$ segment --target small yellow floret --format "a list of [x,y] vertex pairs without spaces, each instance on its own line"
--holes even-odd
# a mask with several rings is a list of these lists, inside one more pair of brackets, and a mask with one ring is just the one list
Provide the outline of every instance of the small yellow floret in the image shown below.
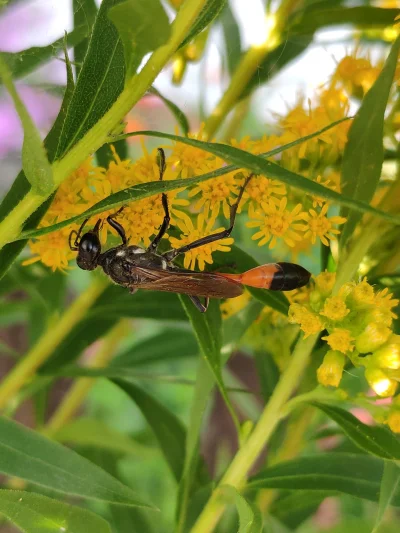
[[373,352],[385,343],[388,339],[392,331],[383,324],[373,323],[369,323],[366,327],[362,333],[356,338],[355,346],[360,353],[366,353]]
[[325,316],[329,319],[335,321],[339,321],[343,319],[350,311],[346,306],[346,305],[343,301],[340,296],[333,296],[335,297],[328,298],[325,302],[324,307],[320,314]]
[[355,348],[353,343],[354,339],[351,335],[349,330],[340,328],[336,328],[327,336],[321,338],[327,341],[328,345],[334,350],[337,350],[343,353],[351,352]]
[[315,283],[316,287],[321,294],[325,296],[329,295],[332,291],[335,283],[336,275],[337,274],[326,271],[321,273],[315,277]]
[[337,351],[329,350],[326,354],[324,358],[323,362],[320,366],[317,371],[317,378],[319,383],[325,386],[332,386],[337,387],[340,383],[342,377],[345,360],[345,356],[341,353]]
[[394,395],[396,391],[397,387],[397,383],[395,380],[388,378],[386,374],[381,369],[372,367],[365,370],[365,377],[367,381],[370,386],[378,396],[385,397],[390,397]]

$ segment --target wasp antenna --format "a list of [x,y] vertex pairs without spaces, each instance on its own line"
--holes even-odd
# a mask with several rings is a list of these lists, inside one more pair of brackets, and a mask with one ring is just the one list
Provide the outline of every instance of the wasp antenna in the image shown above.
[[166,162],[165,153],[163,149],[161,148],[157,148],[157,164],[159,168],[159,170],[160,178],[159,176],[160,182],[162,179],[166,169]]

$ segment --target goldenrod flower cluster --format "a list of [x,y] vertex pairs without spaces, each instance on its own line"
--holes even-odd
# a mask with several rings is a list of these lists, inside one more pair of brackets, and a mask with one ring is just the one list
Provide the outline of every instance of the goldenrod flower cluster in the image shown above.
[[354,365],[365,367],[365,378],[370,386],[378,396],[385,397],[393,396],[397,388],[397,379],[400,375],[400,336],[392,333],[391,326],[395,315],[392,310],[399,302],[389,293],[387,288],[376,292],[365,278],[359,283],[347,283],[340,288],[337,294],[332,295],[335,282],[335,273],[323,272],[315,278],[315,288],[310,294],[309,304],[304,305],[293,303],[289,311],[289,322],[299,324],[306,337],[326,330],[327,334],[322,337],[330,348],[317,372],[318,381],[324,385],[339,386],[347,359]]

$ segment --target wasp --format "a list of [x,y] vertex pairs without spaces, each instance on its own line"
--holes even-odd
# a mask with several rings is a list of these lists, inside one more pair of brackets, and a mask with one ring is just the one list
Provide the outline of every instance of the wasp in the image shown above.
[[[158,247],[170,224],[170,216],[167,196],[164,192],[161,199],[164,212],[164,219],[158,233],[147,249],[133,245],[129,245],[125,230],[122,225],[115,220],[125,206],[106,218],[107,223],[115,230],[121,239],[121,244],[102,252],[99,236],[99,232],[104,220],[99,218],[93,229],[83,234],[83,230],[89,218],[84,221],[78,231],[72,231],[69,237],[70,249],[78,252],[76,260],[78,266],[84,270],[93,270],[100,265],[113,282],[127,288],[133,294],[139,289],[158,291],[165,291],[187,295],[200,312],[206,312],[210,298],[233,298],[242,294],[245,286],[255,287],[277,291],[287,291],[302,287],[308,283],[311,274],[302,266],[288,262],[272,263],[259,266],[240,274],[205,272],[199,272],[183,269],[174,264],[174,260],[180,255],[209,243],[228,237],[233,230],[237,211],[244,191],[252,176],[250,175],[244,182],[234,204],[230,206],[230,226],[226,229],[201,238],[179,248],[170,250],[162,254],[157,252]],[[166,167],[164,151],[159,147],[157,161],[159,169],[159,179],[162,180]],[[200,298],[204,298],[203,303]]]

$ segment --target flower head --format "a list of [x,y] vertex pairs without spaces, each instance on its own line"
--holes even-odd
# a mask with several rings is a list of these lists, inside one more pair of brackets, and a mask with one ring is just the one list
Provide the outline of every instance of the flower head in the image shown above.
[[254,210],[250,205],[249,212],[249,216],[252,220],[246,224],[249,227],[258,227],[259,231],[254,234],[252,238],[254,240],[260,239],[259,246],[265,245],[270,240],[269,248],[273,248],[276,244],[278,238],[282,238],[288,246],[293,246],[296,240],[301,240],[298,230],[302,229],[303,225],[296,222],[305,218],[301,204],[297,204],[292,211],[286,210],[287,202],[286,196],[280,200],[278,207],[271,201],[261,204],[262,210]]
[[351,335],[349,330],[342,328],[335,328],[330,334],[321,338],[327,341],[328,345],[334,350],[344,353],[350,352],[354,350],[354,339]]
[[324,307],[320,314],[326,316],[329,320],[336,321],[341,321],[350,311],[346,306],[346,305],[339,296],[333,296],[335,297],[327,298],[325,301]]
[[342,377],[345,360],[345,356],[338,351],[329,350],[324,357],[323,363],[320,366],[317,371],[317,378],[319,383],[325,386],[332,386],[337,387],[340,383]]
[[[174,248],[178,248],[193,242],[198,239],[224,230],[224,228],[212,229],[214,221],[210,220],[206,222],[204,217],[201,213],[197,218],[197,223],[195,227],[191,219],[185,221],[177,220],[176,224],[181,230],[183,234],[180,239],[170,237],[169,240]],[[206,263],[212,265],[212,253],[217,250],[222,251],[230,251],[230,245],[234,242],[233,238],[229,237],[213,242],[209,243],[189,251],[185,253],[184,262],[184,267],[190,269],[194,269],[197,261],[200,270],[203,271]]]
[[342,224],[347,221],[344,217],[336,216],[329,218],[326,216],[328,209],[328,204],[325,204],[319,214],[313,208],[304,217],[307,223],[305,237],[311,239],[312,243],[316,243],[316,238],[319,237],[324,245],[329,246],[329,239],[333,240],[336,239],[336,235],[341,232],[333,227],[334,223],[338,225]]

